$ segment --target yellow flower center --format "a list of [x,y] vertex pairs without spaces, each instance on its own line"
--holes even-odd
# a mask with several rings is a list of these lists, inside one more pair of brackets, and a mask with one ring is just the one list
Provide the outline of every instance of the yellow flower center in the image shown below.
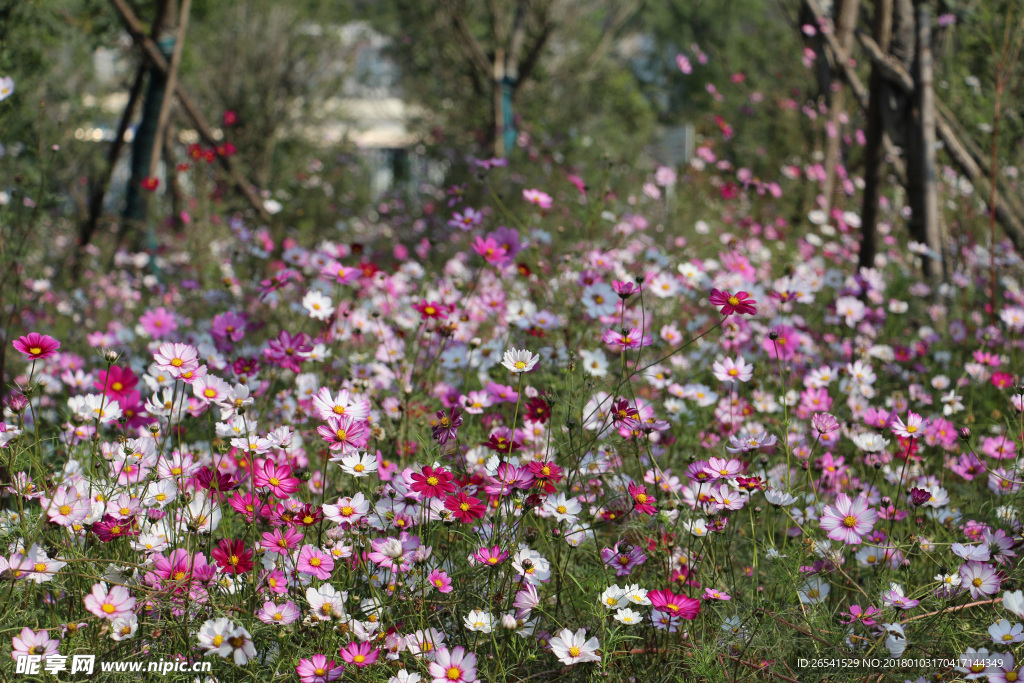
[[446,676],[448,679],[453,681],[461,679],[461,670],[457,667],[453,667],[448,668],[446,672]]
[[365,656],[360,654],[353,656],[353,661],[356,663],[361,663],[365,661]]
[[29,350],[31,355],[40,355],[42,352],[42,348],[38,347],[31,347]]
[[321,564],[321,559],[318,557],[314,557],[309,560],[309,564],[314,567],[319,567]]
[[581,651],[579,647],[575,645],[569,648],[568,653],[571,657],[580,657]]
[[217,392],[213,389],[211,388],[207,388],[204,392],[204,396],[207,398],[213,398],[217,396]]
[[175,358],[171,360],[170,364],[174,367],[181,367],[184,363],[185,362],[181,359],[179,358]]
[[101,608],[104,613],[109,614],[115,613],[116,609],[114,605],[110,603],[104,603]]
[[843,520],[843,525],[848,528],[853,528],[857,525],[857,521],[855,517],[851,515],[846,515]]
[[350,516],[354,513],[354,509],[350,506],[343,506],[340,511],[343,516]]
[[358,463],[353,467],[354,471],[358,472],[362,472],[365,470],[365,466],[361,463]]
[[522,370],[526,367],[526,363],[522,361],[516,361],[514,365],[516,369]]
[[218,634],[212,639],[212,643],[215,647],[219,647],[223,642],[224,641],[224,637],[222,635]]
[[62,505],[59,509],[59,513],[62,515],[67,515],[71,513],[71,507],[67,505]]

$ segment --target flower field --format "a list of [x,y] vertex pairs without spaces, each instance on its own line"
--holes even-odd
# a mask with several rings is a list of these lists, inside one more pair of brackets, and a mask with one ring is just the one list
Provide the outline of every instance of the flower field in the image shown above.
[[[1024,310],[1020,260],[1003,254],[997,306],[982,295],[991,261],[980,247],[965,247],[954,280],[933,290],[917,281],[917,257],[893,242],[880,268],[855,272],[848,266],[855,215],[772,242],[748,229],[670,239],[609,200],[598,217],[585,190],[553,179],[553,186],[471,208],[452,194],[448,245],[325,237],[307,245],[290,239],[277,259],[267,235],[236,222],[221,279],[197,282],[194,265],[168,251],[158,283],[128,254],[118,270],[93,275],[91,302],[43,285],[24,314],[25,334],[12,342],[20,369],[6,403],[2,450],[5,629],[14,657],[96,655],[97,660],[212,660],[214,680],[387,681],[608,680],[859,680],[874,671],[895,680],[1016,679],[1024,609],[1019,576],[1022,400],[1018,382]],[[730,222],[734,204],[718,201],[721,225]],[[666,171],[657,179],[666,190],[681,181]]]
[[[113,140],[108,169],[53,129],[45,103],[19,128],[35,62],[0,82],[0,607],[0,681],[179,681],[194,683],[746,682],[1013,682],[1024,677],[1024,263],[1019,254],[1019,116],[1011,111],[998,138],[1000,107],[1012,109],[1014,53],[999,62],[990,172],[955,156],[981,157],[942,106],[918,154],[899,150],[872,112],[880,85],[856,96],[855,60],[845,58],[857,21],[799,18],[793,68],[835,70],[828,97],[736,71],[715,81],[715,47],[673,48],[672,78],[700,83],[698,127],[675,129],[693,149],[671,165],[644,151],[594,153],[604,143],[556,118],[532,121],[517,79],[494,76],[493,120],[474,146],[446,143],[440,114],[424,114],[430,132],[401,138],[387,170],[337,146],[303,146],[253,124],[254,110],[220,111],[216,138],[177,78],[182,52],[163,57],[127,2],[113,1],[125,40],[143,55],[131,99],[155,73],[196,130],[151,132],[150,170],[131,168],[126,195],[104,200],[135,104],[128,104],[118,133],[79,128],[78,142]],[[557,68],[575,68],[564,39],[551,66],[543,61],[549,29],[522,4],[519,45],[539,32],[534,95],[606,83],[620,110],[593,114],[614,121],[642,118],[635,93],[612,72],[557,81]],[[966,11],[930,18],[925,7],[913,75],[887,65],[927,103],[932,91],[931,29],[951,31]],[[330,32],[298,18],[289,30],[311,45]],[[838,94],[841,79],[863,108],[848,117]],[[232,9],[198,2],[199,25]],[[412,20],[395,54],[424,39]],[[11,49],[0,26],[0,69],[12,66]],[[463,41],[471,30],[457,17],[445,24]],[[470,54],[485,73],[497,51]],[[190,3],[185,1],[176,31],[185,40]],[[115,199],[126,207],[117,219],[102,214]],[[306,97],[289,81],[289,108]],[[280,158],[302,162],[278,176]]]

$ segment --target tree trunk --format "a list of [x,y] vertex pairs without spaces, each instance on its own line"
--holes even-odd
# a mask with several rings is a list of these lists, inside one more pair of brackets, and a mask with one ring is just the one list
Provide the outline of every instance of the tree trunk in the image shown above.
[[[845,105],[845,94],[841,78],[834,81],[836,88],[831,99],[826,143],[825,160],[826,177],[824,191],[826,213],[830,213],[836,193],[837,167],[841,160],[841,118]],[[849,54],[859,11],[860,0],[843,0],[838,3],[836,12],[837,22],[836,32],[838,41],[845,53]],[[841,74],[842,70],[840,66],[837,70]]]
[[936,166],[936,123],[931,46],[931,12],[927,3],[919,2],[917,7],[918,51],[916,84],[917,88],[917,106],[920,118],[920,134],[922,185],[921,222],[926,243],[931,253],[924,261],[924,271],[934,286],[944,278],[943,261],[943,247],[939,223],[939,209]]
[[[877,251],[877,213],[879,202],[880,186],[884,163],[883,142],[885,127],[882,110],[886,84],[878,66],[873,64],[870,78],[865,155],[865,183],[862,210],[862,232],[858,268],[873,268]],[[888,50],[892,28],[892,0],[874,0],[873,37],[884,55]]]

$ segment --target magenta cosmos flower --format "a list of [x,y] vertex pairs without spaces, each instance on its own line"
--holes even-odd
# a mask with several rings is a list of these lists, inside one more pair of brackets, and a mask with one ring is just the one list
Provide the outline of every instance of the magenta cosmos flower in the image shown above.
[[14,348],[32,360],[38,360],[47,358],[55,354],[60,349],[60,343],[51,337],[33,332],[14,341],[13,344]]
[[433,468],[425,465],[421,472],[414,472],[411,476],[413,481],[411,489],[426,498],[443,498],[448,494],[454,492],[456,487],[452,482],[454,478],[452,474],[442,468]]
[[748,292],[739,292],[732,294],[726,291],[724,292],[716,289],[712,289],[709,299],[712,304],[721,307],[720,311],[723,315],[728,316],[735,314],[743,314],[752,315],[756,314],[756,308],[752,305],[757,302],[750,298]]
[[467,653],[463,647],[459,646],[451,650],[441,649],[436,652],[435,660],[429,664],[428,670],[433,683],[470,683],[477,680],[477,656],[473,653]]
[[328,660],[324,654],[316,654],[309,658],[301,659],[296,668],[301,683],[326,683],[340,677],[344,669],[343,665],[338,665],[332,660]]
[[361,668],[368,666],[376,662],[380,653],[379,649],[372,648],[371,644],[367,642],[352,642],[340,650],[340,654],[345,661]]
[[648,592],[647,597],[650,601],[653,608],[659,611],[667,613],[674,617],[679,617],[692,621],[700,612],[700,601],[683,595],[677,595],[668,590],[657,590]]
[[845,493],[841,493],[837,496],[835,507],[825,506],[820,522],[820,527],[827,532],[828,538],[848,544],[855,544],[860,543],[862,537],[870,532],[878,518],[878,513],[869,506],[866,497],[860,496],[853,500]]
[[299,489],[299,480],[291,475],[290,469],[286,466],[279,466],[268,458],[262,466],[254,469],[253,477],[255,486],[259,488],[267,487],[275,497],[283,499],[287,498]]

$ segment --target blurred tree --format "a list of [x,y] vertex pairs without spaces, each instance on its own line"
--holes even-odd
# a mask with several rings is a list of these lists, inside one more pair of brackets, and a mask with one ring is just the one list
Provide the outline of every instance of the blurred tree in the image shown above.
[[[648,126],[652,121],[633,79],[615,52],[616,43],[636,19],[640,1],[582,0],[490,0],[481,3],[462,0],[388,0],[356,3],[371,16],[375,26],[394,39],[390,51],[402,68],[402,85],[408,98],[421,102],[430,113],[424,123],[456,138],[453,143],[477,146],[485,154],[503,156],[510,153],[524,124],[533,131],[554,131],[556,124],[573,138],[591,137],[586,129],[596,123],[596,131],[609,135],[596,141],[606,150]],[[613,121],[597,122],[600,117],[610,115]]]

